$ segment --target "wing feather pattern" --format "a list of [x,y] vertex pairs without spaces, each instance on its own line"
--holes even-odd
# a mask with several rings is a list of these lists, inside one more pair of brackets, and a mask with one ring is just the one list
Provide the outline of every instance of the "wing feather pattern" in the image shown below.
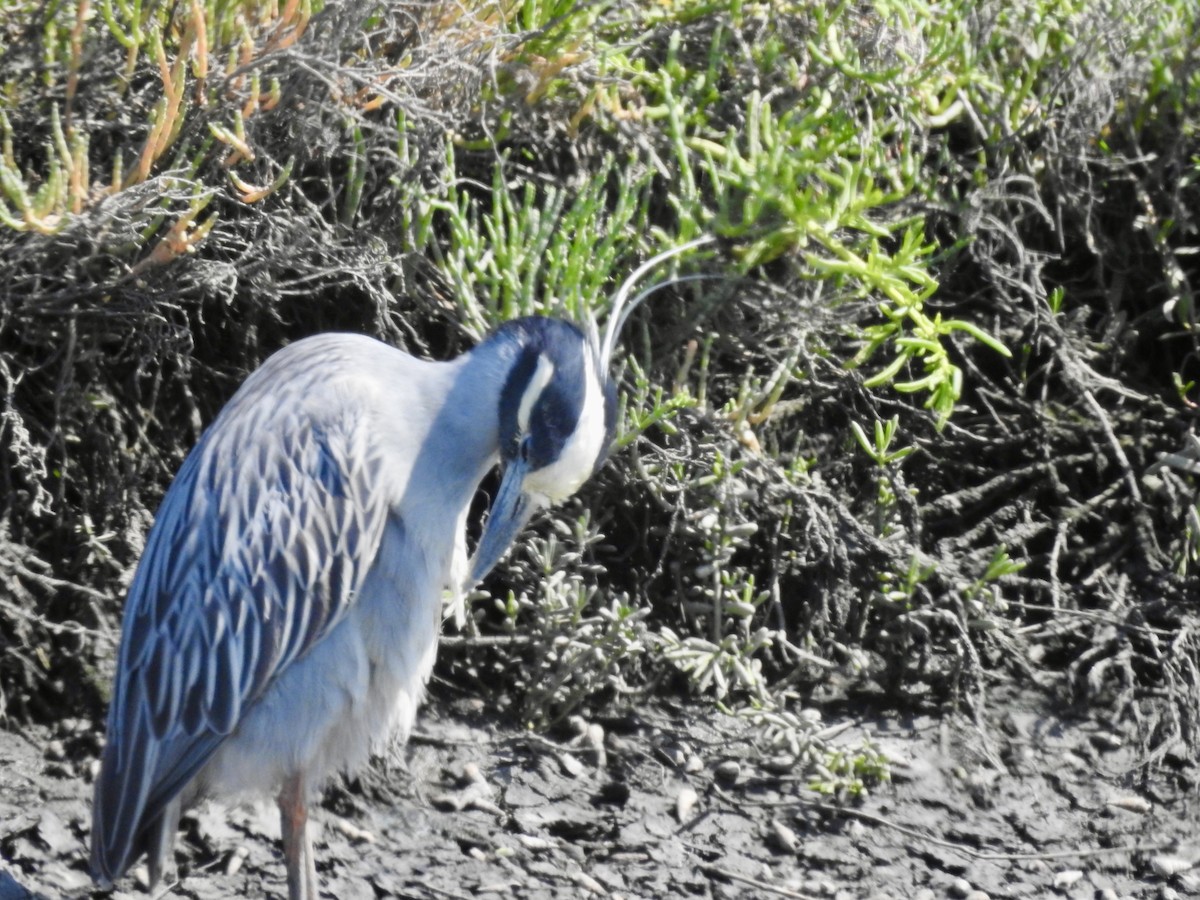
[[153,828],[165,809],[236,727],[242,714],[289,665],[324,637],[351,606],[377,551],[389,509],[378,480],[383,468],[368,423],[325,395],[312,356],[296,353],[282,372],[274,359],[248,381],[188,457],[164,499],[129,592],[106,746],[96,786],[92,838],[92,868],[98,879],[111,884],[153,842]]

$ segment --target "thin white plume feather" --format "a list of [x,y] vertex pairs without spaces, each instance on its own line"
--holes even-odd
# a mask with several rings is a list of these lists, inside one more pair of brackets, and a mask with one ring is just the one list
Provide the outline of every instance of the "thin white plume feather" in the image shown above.
[[632,311],[649,295],[669,284],[692,280],[694,275],[655,284],[643,290],[630,300],[629,296],[638,281],[662,262],[696,248],[714,242],[716,237],[705,236],[659,253],[644,262],[627,277],[614,296],[607,318],[603,340],[600,340],[598,325],[591,315],[587,324],[587,332],[596,352],[601,372],[607,373],[619,334]]

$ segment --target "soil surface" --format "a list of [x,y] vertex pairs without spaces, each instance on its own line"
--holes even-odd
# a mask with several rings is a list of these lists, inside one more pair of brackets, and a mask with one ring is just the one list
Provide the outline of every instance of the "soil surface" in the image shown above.
[[[501,727],[482,710],[426,708],[400,764],[379,764],[363,778],[330,789],[313,827],[324,896],[341,899],[498,897],[727,898],[1162,898],[1200,896],[1200,838],[1195,768],[1167,762],[1154,778],[1139,778],[1127,736],[1100,721],[1072,719],[1029,696],[993,704],[996,718],[984,732],[968,723],[918,714],[826,712],[826,724],[847,726],[832,742],[855,749],[868,737],[891,759],[891,779],[858,800],[841,801],[815,792],[785,760],[759,753],[738,721],[693,708],[664,705],[543,737]],[[52,729],[0,733],[0,900],[93,896],[85,859],[92,772],[99,740],[92,723],[69,720]],[[266,805],[223,808],[211,805],[187,816],[177,846],[179,878],[151,895],[191,898],[286,897],[274,809]],[[146,897],[143,865],[108,895],[113,898]]]

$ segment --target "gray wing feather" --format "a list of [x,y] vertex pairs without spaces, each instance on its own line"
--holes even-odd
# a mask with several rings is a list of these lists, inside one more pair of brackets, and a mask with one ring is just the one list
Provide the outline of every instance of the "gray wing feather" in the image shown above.
[[163,502],[128,595],[117,675],[108,719],[108,738],[95,791],[91,865],[98,877],[111,883],[150,845],[147,831],[236,726],[242,714],[284,669],[327,634],[348,610],[378,549],[387,514],[386,492],[377,489],[382,463],[365,421],[345,409],[315,408],[321,386],[308,379],[281,394],[268,389],[269,377],[249,381],[185,461]]

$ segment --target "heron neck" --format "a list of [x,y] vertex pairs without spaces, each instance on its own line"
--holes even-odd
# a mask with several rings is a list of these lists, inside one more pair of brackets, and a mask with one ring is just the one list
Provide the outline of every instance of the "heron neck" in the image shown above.
[[414,470],[412,487],[437,488],[439,502],[459,506],[469,503],[481,480],[499,459],[499,411],[501,390],[520,348],[516,341],[493,336],[469,352],[452,361],[436,364],[442,371],[445,396]]

